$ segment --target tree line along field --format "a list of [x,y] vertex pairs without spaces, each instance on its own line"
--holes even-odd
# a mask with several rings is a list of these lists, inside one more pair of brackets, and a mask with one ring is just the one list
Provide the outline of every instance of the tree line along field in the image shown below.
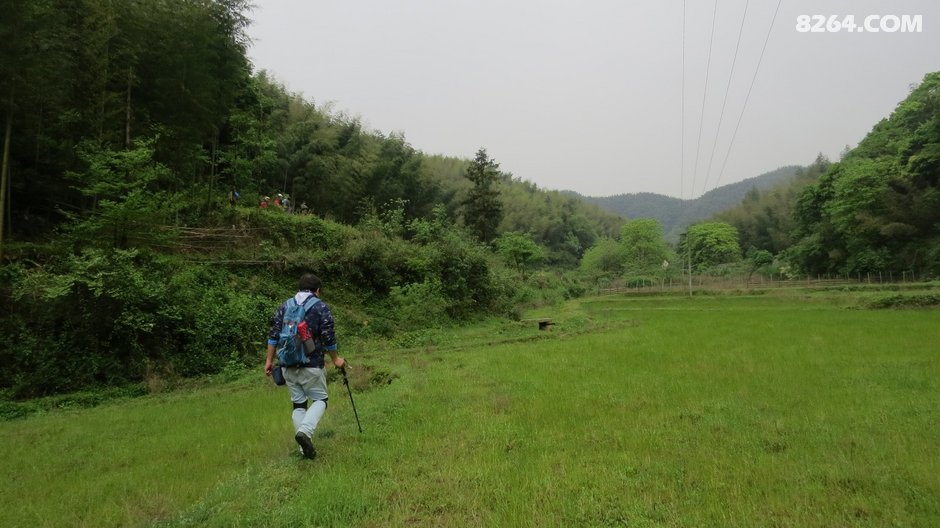
[[365,433],[359,434],[342,384],[333,381],[329,410],[315,438],[320,455],[312,462],[299,459],[290,432],[288,396],[256,371],[232,381],[84,409],[57,411],[1,423],[0,526],[937,526],[940,522],[940,427],[940,363],[935,343],[940,313],[936,309],[878,310],[862,308],[872,293],[799,290],[760,295],[591,297],[528,315],[553,318],[553,329],[543,333],[527,322],[500,322],[427,332],[413,339],[411,348],[367,346],[342,351],[353,364],[357,406]]

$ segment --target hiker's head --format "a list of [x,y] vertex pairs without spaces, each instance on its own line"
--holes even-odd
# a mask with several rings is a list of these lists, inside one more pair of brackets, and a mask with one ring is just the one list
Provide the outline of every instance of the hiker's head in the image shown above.
[[321,280],[315,275],[311,273],[307,273],[302,275],[299,282],[299,288],[301,291],[306,290],[313,292],[317,292],[321,287]]

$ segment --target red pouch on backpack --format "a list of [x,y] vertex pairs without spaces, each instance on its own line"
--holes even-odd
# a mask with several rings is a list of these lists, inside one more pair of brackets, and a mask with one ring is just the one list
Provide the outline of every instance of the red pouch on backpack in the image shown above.
[[304,345],[305,349],[308,354],[313,352],[315,349],[315,343],[312,335],[305,321],[301,321],[297,326],[297,334],[300,339]]

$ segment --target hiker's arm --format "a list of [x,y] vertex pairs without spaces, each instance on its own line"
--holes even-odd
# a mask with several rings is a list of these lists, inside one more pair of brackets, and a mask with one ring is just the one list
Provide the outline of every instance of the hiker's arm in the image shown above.
[[339,368],[343,368],[345,365],[345,360],[341,357],[339,357],[335,348],[332,350],[327,350],[330,356],[335,367]]
[[273,368],[273,361],[275,350],[283,322],[284,309],[284,305],[281,305],[276,312],[272,320],[271,330],[268,334],[266,360],[264,370],[266,375],[270,375]]
[[321,304],[317,314],[318,341],[325,351],[335,350],[337,342],[335,334],[335,323],[331,311],[328,306]]
[[344,359],[337,354],[337,343],[335,335],[334,326],[335,326],[332,314],[328,306],[322,305],[319,315],[319,343],[321,344],[323,351],[329,354],[334,365],[338,368],[343,368],[345,364]]
[[273,368],[273,361],[275,350],[275,346],[269,342],[267,346],[266,359],[265,366],[264,370],[266,375],[271,375]]

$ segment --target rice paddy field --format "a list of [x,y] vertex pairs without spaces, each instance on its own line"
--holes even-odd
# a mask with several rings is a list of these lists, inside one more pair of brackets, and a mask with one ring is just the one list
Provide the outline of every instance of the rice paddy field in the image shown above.
[[361,343],[341,350],[354,367],[351,383],[364,433],[360,433],[341,378],[333,375],[329,408],[313,441],[320,455],[313,461],[300,459],[292,436],[289,396],[261,374],[262,351],[257,370],[226,382],[113,402],[86,409],[51,408],[33,416],[0,422],[0,526],[286,526],[390,527],[394,526],[869,527],[940,527],[940,309],[867,309],[865,300],[877,293],[792,291],[783,293],[696,296],[607,296],[587,298],[526,314],[528,319],[550,318],[554,324],[542,332],[533,321],[492,321],[473,326],[415,333],[395,342]]

